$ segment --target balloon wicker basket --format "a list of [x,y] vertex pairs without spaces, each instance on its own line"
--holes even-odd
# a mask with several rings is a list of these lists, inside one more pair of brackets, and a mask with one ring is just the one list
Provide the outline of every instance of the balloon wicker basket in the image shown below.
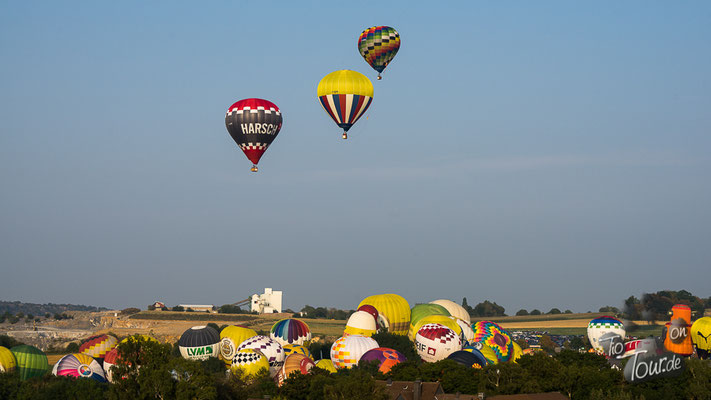
[[348,138],[347,134],[348,133],[344,131],[342,135],[342,136],[343,139],[347,139]]
[[251,168],[251,172],[258,172],[258,167],[255,165],[254,164]]

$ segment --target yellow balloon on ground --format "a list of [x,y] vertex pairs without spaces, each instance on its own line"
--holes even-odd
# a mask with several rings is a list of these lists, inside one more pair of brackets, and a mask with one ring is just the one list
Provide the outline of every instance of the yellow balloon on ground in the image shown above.
[[412,341],[419,329],[426,324],[435,323],[441,324],[453,330],[460,338],[464,339],[461,326],[456,322],[456,318],[450,316],[438,315],[431,315],[419,319],[415,325],[411,327],[411,329],[408,334],[408,336]]
[[363,311],[356,311],[349,317],[344,330],[344,335],[360,335],[369,337],[376,333],[376,320],[370,313]]
[[407,301],[403,297],[396,294],[381,294],[367,297],[358,305],[358,308],[367,304],[371,305],[377,309],[382,322],[386,324],[389,333],[401,335],[407,335],[409,330],[410,322],[410,307]]
[[513,355],[511,359],[511,361],[515,362],[523,355],[523,351],[519,344],[514,341],[513,343],[512,341],[513,349]]
[[145,340],[146,341],[159,343],[159,341],[151,336],[147,335],[140,334],[136,334],[127,337],[120,341],[119,344],[128,342],[130,340],[137,341],[141,339]]
[[237,371],[241,371],[245,377],[250,377],[256,375],[262,370],[269,371],[270,366],[268,360],[263,354],[251,349],[244,349],[236,352],[231,364],[230,369],[234,374]]
[[240,326],[229,325],[220,331],[220,353],[219,357],[226,365],[230,366],[240,344],[245,340],[254,336],[257,336],[257,332],[252,329]]
[[691,338],[699,358],[704,359],[709,358],[709,354],[711,351],[711,317],[702,317],[695,321],[692,325],[690,330]]
[[14,355],[11,350],[6,347],[0,346],[0,372],[10,372],[15,370],[17,363]]
[[332,373],[336,373],[338,371],[337,370],[330,359],[323,359],[316,361],[315,366],[318,368],[326,370]]
[[301,354],[309,358],[313,358],[311,353],[309,349],[306,347],[302,345],[292,344],[287,344],[283,346],[284,355],[288,357],[291,354]]
[[438,299],[429,303],[439,305],[445,308],[450,314],[450,315],[460,319],[467,322],[467,324],[471,324],[471,318],[468,312],[460,305],[450,300],[444,299]]
[[497,364],[499,363],[499,359],[497,356],[495,351],[490,347],[484,344],[481,344],[481,347],[478,349],[491,364]]

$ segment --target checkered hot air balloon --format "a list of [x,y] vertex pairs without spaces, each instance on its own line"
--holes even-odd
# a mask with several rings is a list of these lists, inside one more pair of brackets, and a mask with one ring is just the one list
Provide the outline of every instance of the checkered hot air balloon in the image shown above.
[[444,359],[454,352],[462,349],[462,344],[461,337],[453,330],[439,323],[424,324],[417,332],[415,338],[415,347],[422,360],[426,362],[436,362]]
[[79,352],[85,354],[102,361],[107,353],[118,345],[118,339],[111,335],[103,334],[90,337],[83,343],[79,346]]
[[106,382],[107,380],[102,367],[93,357],[80,353],[74,353],[62,357],[54,366],[52,372],[55,376],[67,376],[92,379],[101,382]]
[[246,156],[253,163],[252,172],[257,172],[257,165],[265,152],[279,133],[282,126],[282,115],[280,109],[273,103],[267,100],[255,98],[250,98],[235,102],[228,108],[225,119],[225,124],[230,135]]
[[230,371],[234,372],[240,370],[245,376],[252,376],[257,374],[261,369],[269,370],[270,368],[269,362],[263,354],[253,349],[243,349],[236,352],[231,362]]
[[401,41],[399,33],[394,28],[386,26],[376,26],[365,29],[358,38],[358,48],[360,53],[369,65],[378,72],[377,80],[380,80],[382,71],[388,66],[399,50]]
[[372,349],[379,347],[377,342],[373,339],[369,337],[358,335],[350,335],[339,338],[335,341],[331,348],[330,354],[333,364],[337,369],[350,368],[357,365],[362,355]]
[[358,72],[349,70],[340,70],[327,74],[319,83],[317,89],[317,96],[323,108],[339,127],[343,129],[343,139],[347,139],[347,132],[358,119],[362,116],[371,104],[374,94],[373,86],[369,79],[364,75]]
[[252,349],[264,355],[267,359],[270,366],[269,370],[272,377],[276,376],[276,375],[283,365],[285,359],[285,355],[282,346],[277,341],[265,336],[258,335],[247,339],[238,347],[238,351],[245,349]]
[[290,318],[288,319],[283,319],[275,323],[270,330],[270,337],[283,346],[289,344],[304,345],[311,341],[311,332],[307,324],[302,321],[297,319]]

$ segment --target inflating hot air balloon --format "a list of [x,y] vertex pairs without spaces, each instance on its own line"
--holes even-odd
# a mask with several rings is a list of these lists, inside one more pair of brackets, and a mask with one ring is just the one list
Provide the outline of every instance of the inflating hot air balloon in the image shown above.
[[453,330],[441,324],[435,323],[423,325],[417,332],[415,339],[415,347],[422,360],[426,362],[436,362],[444,359],[454,352],[462,349],[462,344],[461,337]]
[[361,33],[358,39],[358,48],[360,53],[369,65],[378,72],[377,80],[381,80],[381,74],[398,52],[401,42],[399,33],[393,27],[383,26],[375,26],[366,29]]
[[363,115],[370,105],[372,101],[374,92],[373,86],[369,79],[359,72],[348,70],[339,70],[326,75],[319,83],[317,89],[317,95],[322,106],[336,124],[344,130],[342,137],[347,140],[347,132],[356,121]]
[[513,340],[510,334],[496,323],[489,321],[478,321],[472,324],[472,329],[474,332],[474,337],[472,341],[474,344],[479,343],[489,346],[494,351],[499,362],[508,362],[513,355]]
[[460,305],[450,300],[444,299],[441,299],[430,302],[430,304],[435,304],[439,305],[443,307],[448,311],[451,316],[455,317],[464,321],[470,325],[471,321],[469,313]]
[[711,317],[701,317],[692,324],[690,332],[693,343],[696,349],[697,354],[700,359],[705,359],[709,358],[709,354],[711,351]]
[[101,382],[106,382],[107,378],[105,376],[104,371],[98,361],[86,354],[74,353],[75,354],[64,355],[54,366],[52,372],[55,376],[66,376],[88,378]]
[[357,365],[362,355],[372,349],[379,347],[377,342],[373,339],[369,337],[358,335],[350,335],[339,338],[335,341],[331,347],[330,356],[334,366],[338,369],[350,368]]
[[226,114],[225,121],[228,132],[249,160],[253,163],[252,172],[258,172],[257,163],[279,133],[282,126],[282,114],[278,107],[270,101],[256,98],[249,98],[237,102],[231,105]]
[[254,336],[257,336],[257,332],[252,329],[246,327],[230,325],[220,330],[220,357],[226,365],[230,365],[239,345],[245,340]]
[[472,329],[470,324],[463,320],[455,317],[449,317],[454,319],[461,329],[462,339],[463,337],[463,342],[468,343],[473,341],[475,336],[474,332]]
[[523,351],[519,344],[514,341],[512,342],[513,348],[513,355],[510,361],[516,362],[523,354]]
[[317,361],[316,360],[315,366],[318,368],[326,370],[330,372],[330,373],[334,373],[338,371],[337,370],[330,359],[322,359]]
[[263,369],[268,371],[270,368],[269,362],[263,354],[253,349],[243,349],[236,352],[231,363],[230,370],[233,374],[237,371],[241,371],[244,377],[249,377],[256,375],[259,371]]
[[312,337],[311,332],[307,324],[300,320],[291,318],[289,319],[283,319],[275,323],[272,327],[269,336],[283,346],[289,344],[308,345]]
[[315,362],[306,356],[301,354],[292,354],[286,357],[284,364],[277,375],[277,382],[280,387],[286,379],[293,373],[299,373],[305,375],[309,373],[311,369],[315,367]]
[[261,353],[267,358],[269,365],[270,376],[273,377],[277,374],[283,365],[285,359],[285,355],[282,346],[277,341],[265,336],[258,335],[247,339],[238,347],[238,351],[245,349],[252,349]]
[[26,380],[32,377],[45,375],[49,370],[49,366],[46,354],[34,346],[26,345],[19,345],[11,348],[11,351],[15,357],[17,364],[17,369],[22,380]]
[[85,342],[80,345],[79,350],[80,353],[86,354],[100,361],[101,362],[108,351],[112,350],[118,343],[118,339],[111,335],[103,334],[90,337]]
[[184,332],[178,342],[180,352],[182,357],[186,359],[203,360],[213,357],[217,358],[220,353],[220,340],[219,333],[213,328],[209,326],[194,326]]
[[113,374],[112,367],[118,362],[119,356],[117,347],[115,347],[105,354],[104,358],[103,367],[107,381],[113,383]]
[[449,355],[447,358],[455,361],[460,364],[470,367],[480,369],[487,365],[487,360],[479,351],[475,349],[469,350],[462,350],[456,351]]
[[587,330],[587,335],[593,349],[599,353],[603,353],[604,351],[602,344],[598,341],[603,335],[609,332],[617,334],[624,340],[626,332],[623,323],[616,318],[609,316],[601,316],[601,317],[591,320],[588,325]]
[[354,335],[371,336],[376,333],[376,320],[373,315],[365,311],[356,311],[349,317],[344,330],[344,335]]
[[381,324],[385,328],[392,334],[407,335],[410,323],[410,307],[407,301],[403,297],[396,294],[382,294],[367,297],[359,304],[358,309],[364,305],[371,305],[375,307],[379,314],[379,320]]
[[666,330],[666,334],[664,342],[664,347],[669,351],[684,356],[688,356],[693,354],[693,347],[690,333],[691,319],[691,308],[687,305],[681,304],[677,304],[672,307],[672,316],[670,322],[665,324]]
[[0,373],[6,372],[10,372],[15,370],[17,363],[15,357],[10,349],[6,348],[7,347],[0,346]]
[[291,354],[301,354],[312,359],[313,359],[312,355],[309,349],[302,345],[292,344],[287,344],[283,346],[283,350],[286,357],[287,357]]
[[449,311],[441,305],[429,303],[423,304],[416,304],[411,310],[411,315],[410,319],[411,331],[413,338],[417,331],[412,332],[412,328],[416,326],[418,321],[423,318],[428,316],[435,315],[450,316]]
[[407,359],[403,354],[396,350],[390,348],[378,347],[379,348],[372,349],[363,354],[359,361],[368,361],[366,362],[377,361],[379,364],[379,371],[385,374],[389,372],[394,365],[407,361]]
[[417,331],[426,324],[434,323],[438,323],[446,326],[454,331],[464,341],[464,337],[461,326],[458,323],[456,318],[450,316],[442,315],[430,315],[419,319],[415,324],[411,326],[411,329],[408,336],[413,342]]
[[499,359],[495,351],[491,347],[481,343],[477,343],[475,344],[463,347],[463,350],[471,352],[480,354],[487,360],[487,364],[499,364]]

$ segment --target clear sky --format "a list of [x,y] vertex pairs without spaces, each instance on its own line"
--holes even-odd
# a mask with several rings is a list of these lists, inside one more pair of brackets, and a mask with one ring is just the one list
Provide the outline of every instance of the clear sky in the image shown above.
[[[269,287],[284,291],[284,307],[323,306],[354,308],[368,294],[401,293],[411,304],[445,298],[475,304],[486,299],[500,303],[511,315],[521,308],[594,310],[606,305],[620,306],[626,297],[663,289],[686,290],[707,298],[711,263],[711,1],[625,1],[299,2],[72,1],[0,1],[0,299],[142,308],[153,302],[222,304],[235,302]],[[250,96],[270,99],[283,110],[284,126],[256,172],[225,130],[224,115],[231,103]],[[367,74],[376,86],[373,104],[345,141],[316,99],[316,86],[324,74],[348,68]],[[357,51],[356,40],[361,30],[374,25],[390,25],[401,33],[402,47],[380,82]]]

